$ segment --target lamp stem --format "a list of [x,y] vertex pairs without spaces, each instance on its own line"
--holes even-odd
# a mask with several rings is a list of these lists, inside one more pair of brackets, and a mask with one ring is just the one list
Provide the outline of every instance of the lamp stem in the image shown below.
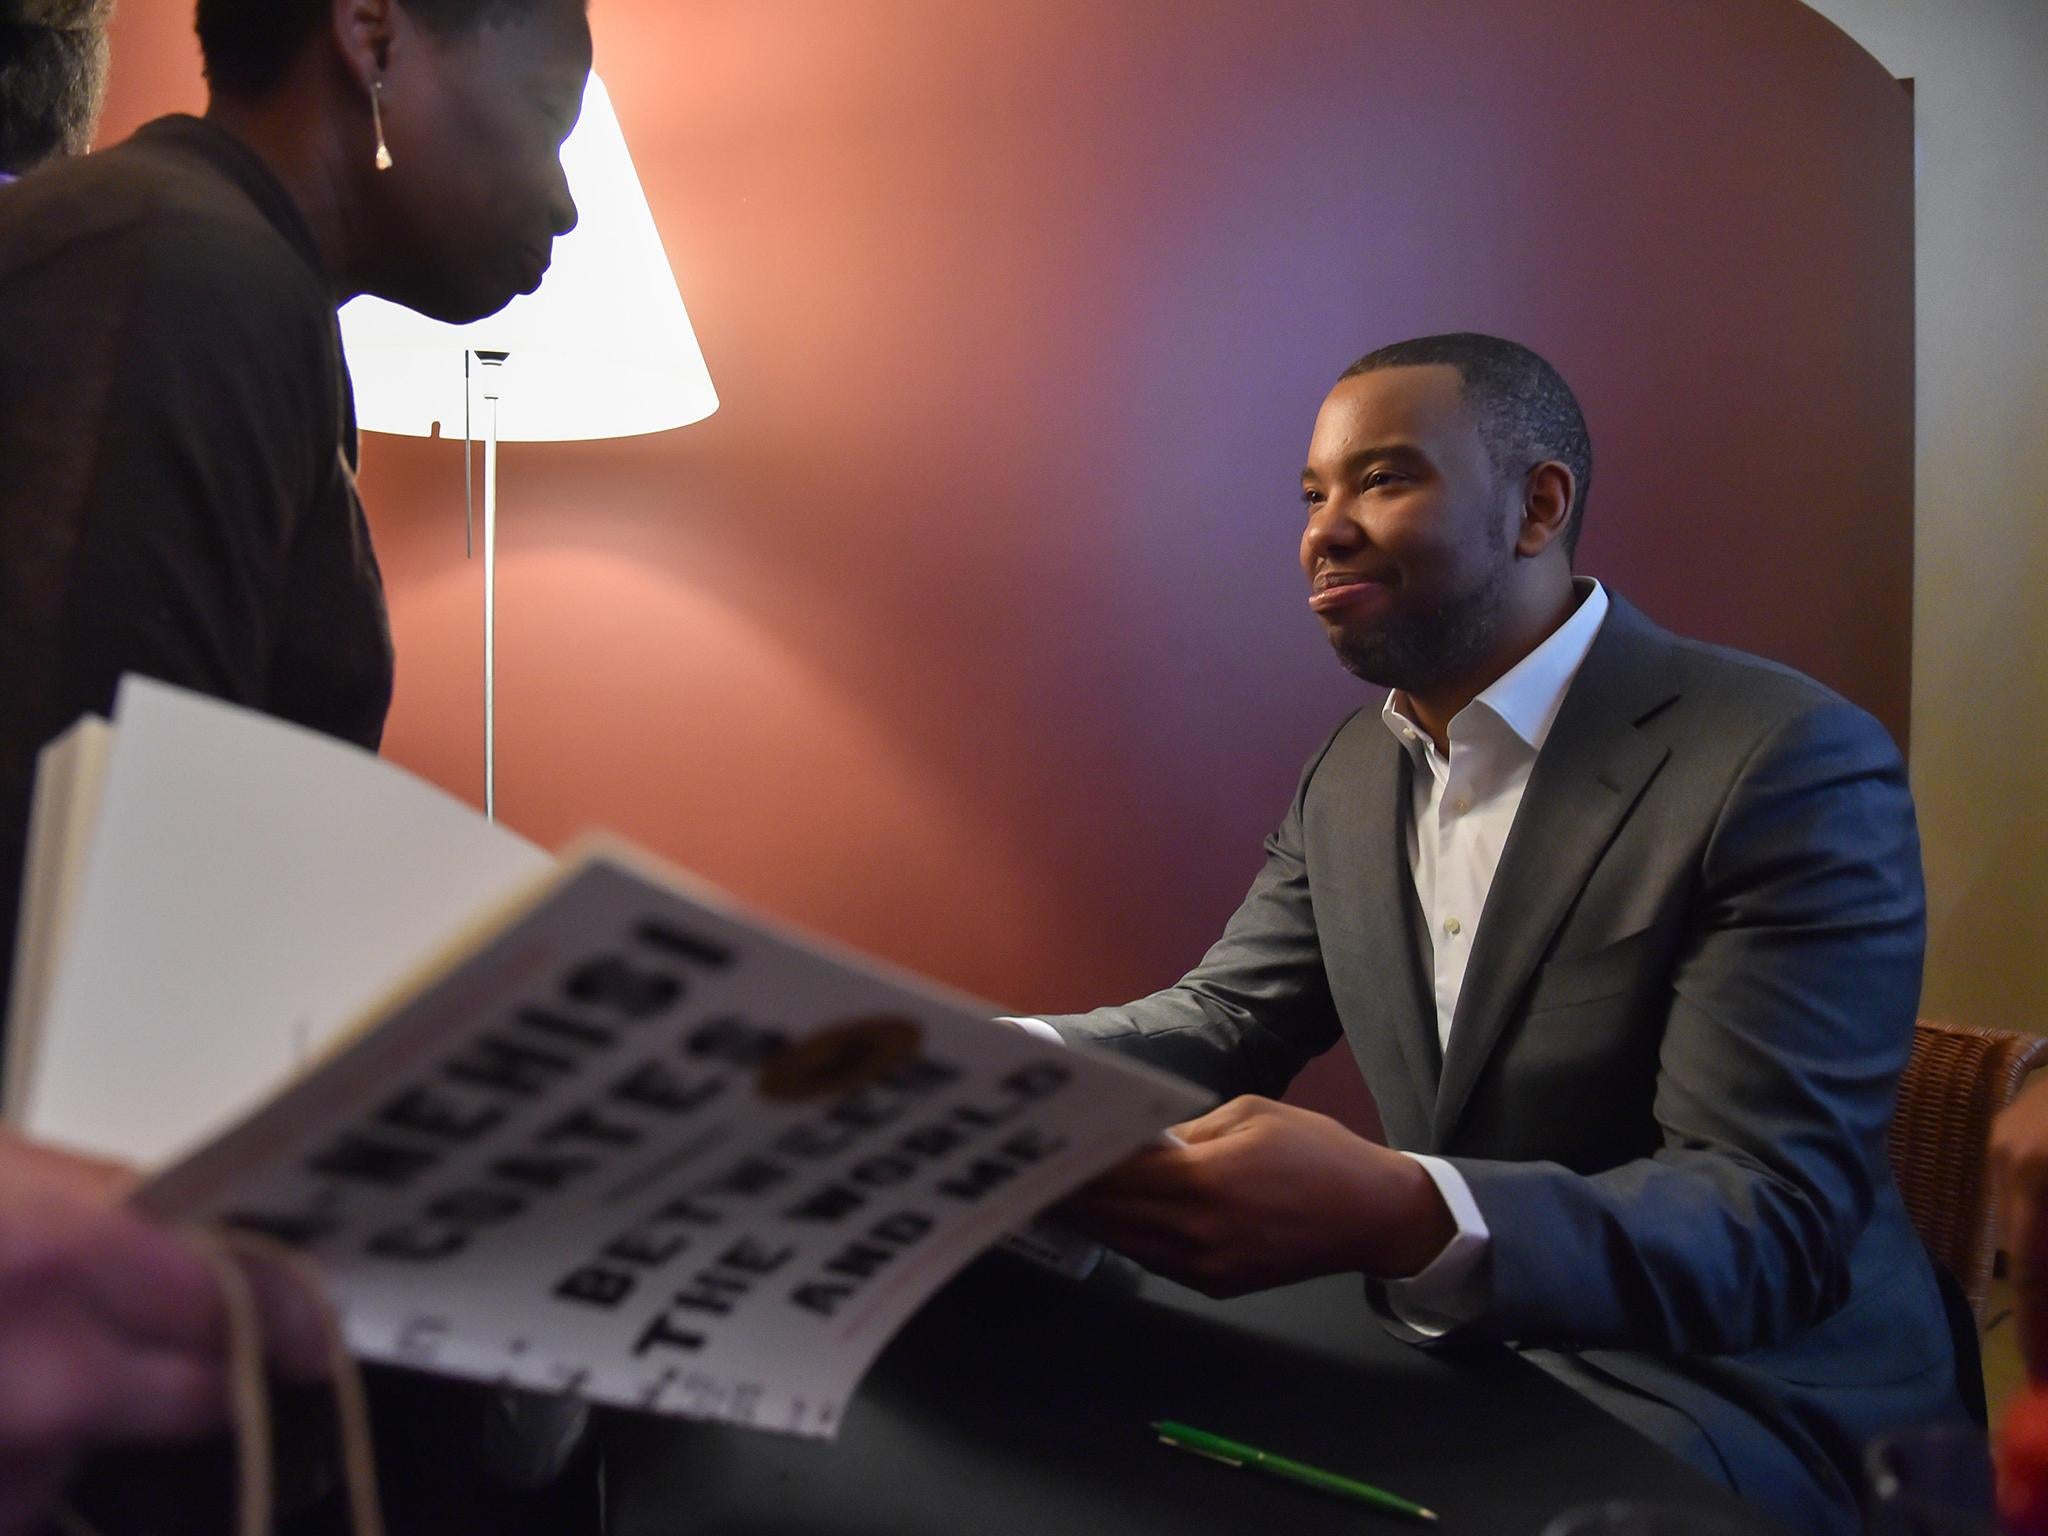
[[484,800],[486,818],[495,821],[495,584],[498,478],[499,384],[505,353],[479,353],[485,365],[483,388],[487,407],[484,488]]

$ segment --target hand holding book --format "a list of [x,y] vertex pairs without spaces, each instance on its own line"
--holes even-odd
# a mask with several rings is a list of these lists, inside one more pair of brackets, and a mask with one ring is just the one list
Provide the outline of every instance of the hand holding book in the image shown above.
[[[44,1528],[78,1463],[95,1449],[121,1444],[177,1443],[217,1431],[227,1424],[230,1398],[228,1310],[215,1272],[189,1239],[123,1207],[136,1177],[117,1165],[67,1154],[0,1131],[0,1357],[9,1363],[0,1377],[0,1536]],[[318,1300],[305,1294],[297,1277],[275,1265],[246,1260],[243,1272],[258,1306],[269,1364],[288,1379],[311,1380],[326,1374],[328,1359]]]
[[377,759],[285,725],[131,677],[94,755],[60,743],[39,786],[12,1031],[11,1114],[34,1134],[156,1166],[137,1203],[161,1218],[252,1227],[293,1245],[321,1266],[362,1356],[497,1383],[813,1435],[832,1435],[854,1383],[904,1319],[961,1266],[1085,1180],[1206,1104],[1198,1089],[1127,1062],[1035,1040],[990,1022],[994,1009],[760,919],[643,855],[601,847],[559,864]]

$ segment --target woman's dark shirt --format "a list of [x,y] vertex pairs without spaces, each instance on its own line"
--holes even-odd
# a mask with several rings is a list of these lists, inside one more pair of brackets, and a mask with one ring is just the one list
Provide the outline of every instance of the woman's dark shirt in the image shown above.
[[116,149],[50,166],[0,191],[0,989],[9,977],[35,753],[85,712],[109,712],[120,675],[137,671],[375,748],[391,698],[392,660],[383,590],[355,486],[356,428],[332,301],[309,230],[289,194],[253,152],[212,123],[179,116],[154,122]]

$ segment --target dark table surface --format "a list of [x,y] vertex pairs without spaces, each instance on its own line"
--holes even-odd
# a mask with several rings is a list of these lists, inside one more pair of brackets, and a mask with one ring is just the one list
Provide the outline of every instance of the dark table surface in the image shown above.
[[[837,1442],[823,1443],[648,1417],[618,1415],[605,1426],[609,1529],[623,1536],[719,1536],[795,1532],[850,1536],[1046,1536],[1103,1531],[1138,1536],[1439,1530],[1449,1536],[1535,1536],[1553,1515],[1580,1503],[1620,1497],[1679,1501],[1733,1515],[1763,1536],[1769,1524],[1691,1468],[1505,1350],[1423,1351],[1390,1337],[1367,1310],[1359,1281],[1338,1277],[1219,1303],[1119,1265],[1079,1287],[998,1255],[973,1266],[919,1314],[878,1361],[847,1409]],[[1434,1528],[1159,1445],[1147,1423],[1168,1417],[1379,1486],[1440,1512]]]

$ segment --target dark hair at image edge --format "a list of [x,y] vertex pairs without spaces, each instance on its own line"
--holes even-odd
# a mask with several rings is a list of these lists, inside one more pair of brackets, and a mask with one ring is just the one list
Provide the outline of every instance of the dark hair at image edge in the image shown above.
[[1345,370],[1342,379],[1394,367],[1449,365],[1459,373],[1464,401],[1472,412],[1497,474],[1517,478],[1538,463],[1555,460],[1572,470],[1576,488],[1562,538],[1568,559],[1575,551],[1593,476],[1591,440],[1579,403],[1560,373],[1539,354],[1517,343],[1487,334],[1463,332],[1429,336],[1397,343],[1369,353]]
[[84,153],[104,99],[109,59],[106,30],[113,0],[0,0],[0,172],[19,175],[50,156]]
[[[198,0],[196,25],[210,87],[224,96],[257,97],[277,85],[331,12],[331,0]],[[455,35],[480,26],[516,20],[555,0],[398,0],[404,10],[423,25],[441,35]]]

